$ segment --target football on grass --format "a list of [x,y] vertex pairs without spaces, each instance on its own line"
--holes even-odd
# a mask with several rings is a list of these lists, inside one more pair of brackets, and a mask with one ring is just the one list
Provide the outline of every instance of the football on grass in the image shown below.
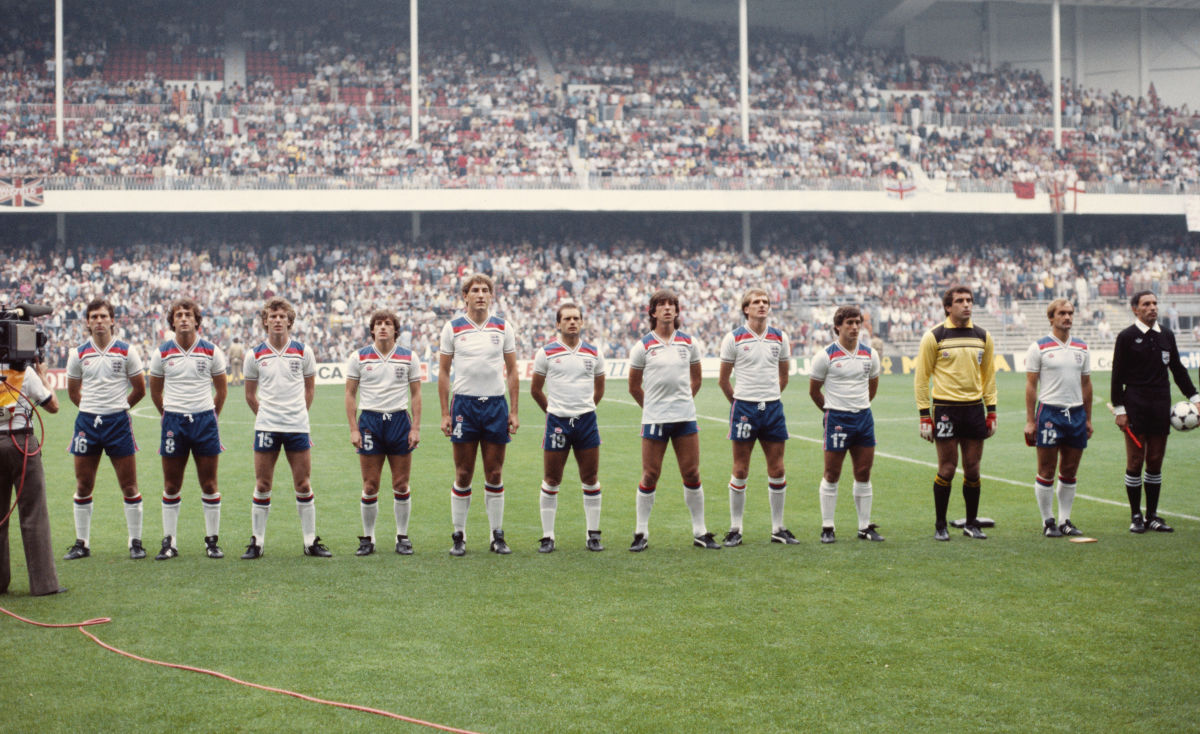
[[1200,422],[1200,411],[1195,404],[1188,401],[1182,401],[1175,404],[1172,409],[1170,419],[1172,427],[1179,431],[1189,431],[1197,427]]

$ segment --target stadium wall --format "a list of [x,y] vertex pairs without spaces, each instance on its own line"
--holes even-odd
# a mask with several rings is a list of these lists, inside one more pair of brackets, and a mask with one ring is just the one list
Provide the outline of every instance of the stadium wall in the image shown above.
[[[493,212],[820,212],[996,214],[1039,214],[1051,212],[1049,196],[1040,190],[1034,199],[1017,199],[1013,194],[957,193],[919,189],[902,200],[891,198],[881,189],[876,191],[778,191],[722,190],[703,191],[627,190],[622,191],[501,189],[475,190],[362,190],[340,189],[336,190],[292,190],[160,191],[112,190],[74,191],[46,190],[44,205],[36,207],[0,207],[0,216],[43,213],[156,213],[303,212]],[[1067,200],[1067,213],[1086,214],[1185,216],[1187,197],[1178,195],[1122,194],[1087,194]]]
[[[322,385],[345,384],[345,362],[318,362],[317,366],[316,383]],[[880,360],[884,375],[898,376],[911,375],[915,367],[915,355],[904,355],[898,358],[885,356]],[[997,372],[1024,372],[1025,353],[1016,354],[1001,354],[995,356],[995,368]],[[1112,349],[1092,349],[1092,371],[1097,372],[1112,372]],[[630,360],[625,359],[606,359],[608,379],[627,380]],[[807,356],[792,360],[790,375],[803,377],[809,375],[813,356]],[[65,390],[67,386],[66,370],[61,368],[48,370],[49,387],[56,390]],[[702,359],[703,377],[715,380],[719,375],[720,360],[716,358]],[[1200,368],[1200,351],[1182,351],[1181,361],[1189,371]],[[533,373],[533,359],[517,359],[520,381],[531,381]],[[422,362],[422,381],[427,382],[437,382],[437,371],[430,371],[428,364]]]
[[[1178,106],[1186,103],[1195,110],[1200,102],[1200,11],[1157,8],[1123,8],[1063,5],[1061,13],[1062,74],[1066,78],[1076,80],[1086,89],[1116,90],[1126,95],[1145,96],[1152,82],[1163,104]],[[989,58],[994,65],[1008,63],[1014,67],[1037,70],[1048,81],[1051,77],[1051,10],[1048,4],[937,2],[903,29],[904,51],[917,56],[933,56],[962,62]]]

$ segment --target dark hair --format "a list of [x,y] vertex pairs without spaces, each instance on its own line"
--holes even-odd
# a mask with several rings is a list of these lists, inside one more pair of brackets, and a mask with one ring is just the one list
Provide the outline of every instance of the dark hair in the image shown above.
[[94,311],[105,309],[108,311],[110,317],[115,317],[115,312],[111,303],[107,300],[103,298],[97,297],[89,302],[85,309],[85,320]]
[[657,325],[657,320],[654,313],[658,305],[662,303],[670,303],[676,307],[676,317],[673,324],[673,328],[678,329],[681,323],[679,316],[679,300],[676,293],[668,289],[661,289],[654,292],[650,298],[647,311],[648,313],[651,330],[655,329]]
[[187,298],[181,298],[172,302],[169,307],[166,317],[166,321],[170,329],[174,332],[174,316],[176,311],[183,309],[191,311],[195,320],[196,329],[199,330],[202,320],[202,316],[200,306],[194,300]]
[[379,322],[384,321],[391,321],[394,331],[398,333],[400,329],[400,324],[398,316],[392,311],[384,309],[377,309],[370,315],[368,323],[368,334],[373,335],[374,326]]
[[564,310],[573,309],[578,311],[582,320],[583,314],[582,308],[576,303],[568,301],[559,306],[556,312],[556,324],[561,322],[562,318],[562,314]]
[[942,301],[945,313],[949,313],[950,307],[953,303],[955,295],[961,293],[965,293],[973,296],[971,289],[967,286],[962,284],[954,284],[944,293]]
[[858,318],[861,323],[862,317],[862,312],[857,306],[841,306],[836,311],[833,318],[833,325],[836,333],[841,333],[837,330],[847,319]]
[[1154,296],[1154,293],[1150,290],[1142,290],[1133,294],[1130,301],[1131,307],[1135,309],[1137,308],[1142,298],[1148,295]]

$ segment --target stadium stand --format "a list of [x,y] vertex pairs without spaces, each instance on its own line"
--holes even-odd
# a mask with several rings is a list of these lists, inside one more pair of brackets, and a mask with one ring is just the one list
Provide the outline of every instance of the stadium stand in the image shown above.
[[[806,356],[829,340],[833,312],[842,302],[863,305],[871,332],[883,340],[885,354],[910,353],[924,331],[943,319],[939,293],[951,282],[966,282],[977,292],[977,320],[993,332],[999,352],[1021,352],[1045,327],[1044,304],[1063,295],[1078,304],[1077,336],[1102,345],[1129,320],[1125,295],[1144,288],[1155,291],[1164,305],[1178,301],[1187,313],[1180,325],[1182,345],[1191,345],[1190,328],[1200,322],[1200,248],[1169,230],[1133,222],[1098,225],[1070,249],[1055,253],[1018,225],[998,221],[983,225],[960,216],[939,221],[937,241],[922,225],[890,218],[853,222],[847,217],[767,220],[760,227],[763,249],[749,257],[730,251],[731,228],[719,219],[654,217],[575,221],[568,217],[526,218],[485,217],[450,218],[417,243],[398,240],[389,227],[362,223],[347,216],[246,219],[231,225],[206,220],[203,236],[192,221],[95,218],[82,225],[88,244],[64,249],[28,233],[38,252],[12,260],[0,283],[7,293],[52,305],[53,359],[64,365],[66,347],[83,339],[81,316],[85,302],[99,293],[111,297],[131,340],[146,350],[165,335],[161,311],[178,294],[189,294],[205,305],[208,337],[226,345],[236,335],[247,341],[262,335],[255,315],[266,297],[278,294],[293,300],[300,312],[295,333],[312,344],[321,360],[341,361],[365,339],[365,318],[376,306],[395,308],[407,325],[402,338],[426,361],[434,354],[439,326],[462,305],[456,287],[465,272],[480,270],[498,278],[498,310],[518,325],[518,353],[527,354],[553,333],[553,309],[567,297],[586,304],[589,335],[613,356],[621,356],[645,329],[641,303],[659,285],[676,289],[682,297],[684,328],[698,338],[706,355],[714,357],[722,334],[737,320],[737,301],[748,286],[765,284],[774,301],[779,324],[790,333],[795,356]],[[247,231],[256,228],[277,234],[269,244]]]
[[[602,187],[668,187],[734,179],[761,186],[821,186],[832,179],[873,179],[904,160],[953,189],[1019,180],[1038,181],[1062,169],[1099,191],[1182,191],[1200,184],[1199,118],[1186,109],[1110,91],[1064,86],[1065,153],[1055,151],[1048,129],[1049,84],[1035,72],[909,56],[860,46],[849,36],[825,42],[775,31],[755,32],[751,50],[751,140],[741,141],[737,112],[736,45],[733,31],[671,17],[671,34],[654,32],[667,18],[546,2],[527,28],[497,7],[472,5],[471,12],[430,12],[422,23],[422,138],[409,139],[408,18],[389,4],[362,0],[336,13],[316,3],[246,12],[243,31],[230,37],[210,9],[173,10],[174,16],[89,6],[73,10],[68,30],[68,119],[64,147],[54,146],[52,134],[52,34],[48,15],[27,15],[9,29],[0,47],[0,168],[11,174],[73,177],[352,176],[419,180],[422,186],[455,187],[466,177],[533,177],[554,187],[589,180]],[[226,48],[245,44],[245,84],[224,81]],[[196,82],[216,80],[216,90]]]

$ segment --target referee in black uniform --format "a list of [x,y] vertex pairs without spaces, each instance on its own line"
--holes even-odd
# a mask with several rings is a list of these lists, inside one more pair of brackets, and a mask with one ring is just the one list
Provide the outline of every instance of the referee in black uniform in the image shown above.
[[[1156,515],[1162,480],[1161,469],[1170,427],[1171,389],[1168,379],[1168,368],[1178,388],[1194,403],[1200,403],[1200,396],[1181,361],[1174,334],[1157,322],[1158,308],[1156,296],[1150,291],[1143,290],[1133,295],[1130,302],[1136,321],[1118,334],[1114,346],[1111,397],[1117,427],[1124,432],[1127,459],[1125,485],[1131,509],[1130,532],[1140,534],[1150,530],[1162,533],[1174,530]],[[1146,499],[1145,515],[1141,510],[1141,497],[1144,484]],[[1134,442],[1135,435],[1141,446]]]

